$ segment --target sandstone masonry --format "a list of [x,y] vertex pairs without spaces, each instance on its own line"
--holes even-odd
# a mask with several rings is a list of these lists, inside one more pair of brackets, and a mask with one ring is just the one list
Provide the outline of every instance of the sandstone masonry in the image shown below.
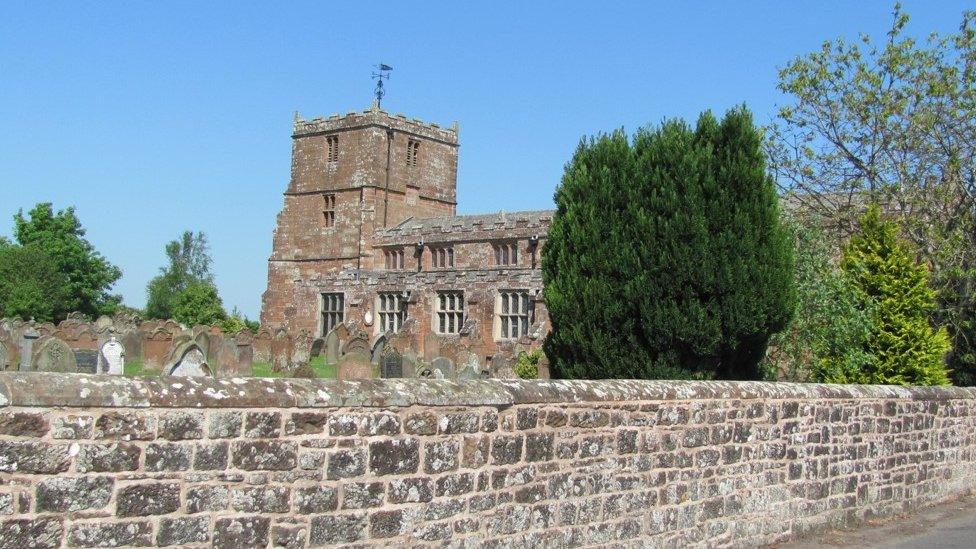
[[341,323],[348,333],[366,333],[372,346],[381,338],[401,354],[407,352],[426,362],[442,356],[457,364],[474,359],[485,367],[497,353],[507,356],[539,346],[548,329],[548,316],[541,298],[540,257],[553,212],[517,212],[467,216],[456,216],[457,163],[459,142],[457,125],[447,128],[374,109],[306,121],[295,115],[291,176],[277,224],[261,318],[262,326],[272,331],[282,327],[290,333],[308,332],[312,338],[323,338]]
[[803,533],[893,513],[945,499],[976,487],[976,390],[959,388],[899,388],[733,382],[567,381],[478,381],[123,378],[39,373],[0,373],[0,547],[189,546],[244,547],[366,546],[511,547],[609,545],[702,546],[747,546],[778,542]]

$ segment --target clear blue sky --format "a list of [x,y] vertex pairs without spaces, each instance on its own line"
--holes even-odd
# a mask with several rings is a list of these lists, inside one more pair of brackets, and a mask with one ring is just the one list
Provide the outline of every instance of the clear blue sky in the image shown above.
[[[745,101],[763,124],[784,100],[775,89],[777,68],[835,36],[855,37],[863,31],[880,37],[890,24],[891,3],[870,1],[744,2],[481,2],[347,2],[4,2],[0,10],[0,234],[10,235],[13,213],[47,200],[59,208],[74,204],[93,244],[125,273],[115,288],[131,306],[144,306],[146,284],[164,262],[163,245],[186,229],[201,230],[210,236],[217,282],[227,308],[237,306],[254,319],[259,312],[274,224],[289,175],[291,114],[298,109],[306,118],[368,107],[371,100],[370,66],[380,61],[395,66],[384,105],[388,110],[444,124],[460,121],[459,213],[549,208],[563,168],[581,136],[625,126],[628,131],[670,117],[694,118],[706,107],[719,112]],[[904,1],[913,34],[955,30],[969,1]]]

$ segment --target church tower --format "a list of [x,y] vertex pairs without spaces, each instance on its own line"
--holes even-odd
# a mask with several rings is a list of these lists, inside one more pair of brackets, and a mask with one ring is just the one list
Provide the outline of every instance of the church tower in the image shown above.
[[297,319],[316,318],[321,298],[315,289],[301,282],[342,274],[356,278],[360,272],[373,269],[375,262],[371,242],[375,230],[395,226],[406,219],[452,216],[456,213],[458,146],[457,123],[447,128],[383,111],[375,106],[364,111],[305,120],[296,113],[293,130],[291,176],[284,198],[284,206],[278,217],[269,266],[268,288],[263,296],[261,324],[267,327],[286,326],[289,330],[308,329],[314,333],[320,328]]

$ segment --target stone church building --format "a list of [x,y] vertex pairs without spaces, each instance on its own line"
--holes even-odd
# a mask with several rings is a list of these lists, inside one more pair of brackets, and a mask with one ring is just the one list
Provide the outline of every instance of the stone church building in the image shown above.
[[323,339],[337,328],[345,338],[357,333],[368,340],[373,353],[378,345],[389,346],[421,363],[444,357],[456,364],[481,364],[483,374],[500,361],[540,346],[548,330],[548,315],[542,299],[541,255],[552,216],[552,211],[503,212],[478,215],[457,215],[458,125],[447,127],[387,113],[375,105],[365,111],[305,120],[296,114],[292,139],[291,177],[278,218],[268,270],[268,288],[263,295],[261,326]]

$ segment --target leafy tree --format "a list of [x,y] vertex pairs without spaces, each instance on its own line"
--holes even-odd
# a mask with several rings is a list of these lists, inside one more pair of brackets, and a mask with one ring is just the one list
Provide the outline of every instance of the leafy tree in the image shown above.
[[947,358],[957,382],[972,383],[976,375],[976,138],[976,11],[964,11],[958,32],[945,35],[933,34],[921,42],[904,35],[909,18],[896,4],[891,28],[881,43],[865,35],[854,43],[840,39],[825,42],[817,51],[791,61],[780,72],[779,89],[792,98],[768,130],[770,164],[776,178],[793,205],[826,221],[844,239],[857,229],[857,218],[866,203],[878,203],[898,222],[903,235],[918,249],[924,262],[930,266],[939,304],[931,313],[934,321],[948,326],[954,348]]
[[256,333],[260,327],[258,322],[249,319],[235,307],[229,316],[227,316],[225,320],[221,322],[221,327],[224,332],[228,334],[235,334],[244,330]]
[[727,112],[720,125],[710,113],[703,113],[695,131],[679,120],[666,122],[661,127],[639,131],[632,144],[621,131],[582,142],[567,168],[555,197],[557,208],[543,253],[544,294],[553,326],[545,345],[556,376],[574,378],[755,378],[770,336],[785,327],[792,311],[792,246],[781,225],[774,183],[766,173],[761,137],[745,107]]
[[68,313],[62,308],[67,300],[68,278],[60,269],[58,263],[42,249],[35,245],[24,246],[14,245],[0,240],[0,314],[4,317],[19,317],[26,320],[32,318],[42,322],[53,321],[63,317]]
[[227,316],[216,288],[212,283],[204,281],[193,281],[178,295],[174,303],[173,318],[186,326],[205,325],[213,325],[218,324],[225,320]]
[[22,246],[41,251],[54,261],[61,273],[65,276],[66,284],[63,292],[58,292],[61,300],[52,304],[55,317],[59,319],[71,311],[78,311],[90,316],[113,313],[121,301],[121,297],[107,293],[112,285],[121,278],[121,270],[101,256],[85,238],[85,232],[72,207],[55,212],[51,203],[37,204],[28,214],[29,219],[20,211],[14,217],[15,226],[14,231],[17,242]]
[[872,318],[871,329],[861,344],[867,360],[858,370],[851,370],[846,364],[838,365],[828,357],[819,376],[831,382],[919,385],[944,385],[949,383],[944,357],[951,346],[945,328],[934,329],[929,322],[928,313],[936,307],[936,294],[929,284],[929,272],[926,266],[917,262],[909,251],[909,246],[897,237],[897,223],[883,220],[878,206],[872,206],[861,219],[861,232],[855,235],[845,249],[841,267],[849,284],[853,287],[861,309],[869,311]]
[[874,319],[870,306],[858,299],[855,289],[848,283],[835,260],[837,245],[820,225],[805,223],[787,213],[785,221],[788,230],[793,234],[796,267],[795,274],[797,298],[795,304],[793,318],[787,330],[775,335],[766,362],[767,377],[774,380],[825,382],[856,378],[861,366],[870,360],[864,345],[872,329]]
[[165,248],[168,265],[160,270],[160,274],[151,280],[147,287],[147,297],[146,314],[148,318],[167,319],[175,317],[176,303],[180,295],[194,282],[204,282],[213,284],[213,276],[210,270],[212,262],[206,235],[200,232],[185,231],[180,239],[169,242]]

